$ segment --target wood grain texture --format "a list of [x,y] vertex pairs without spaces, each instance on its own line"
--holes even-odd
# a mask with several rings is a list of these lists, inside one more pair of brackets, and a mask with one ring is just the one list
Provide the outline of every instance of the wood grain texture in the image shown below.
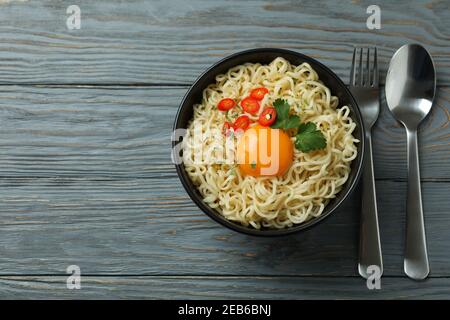
[[[222,227],[205,216],[189,199],[177,179],[164,177],[152,179],[132,179],[117,181],[103,181],[63,178],[30,178],[0,179],[2,198],[0,202],[0,274],[63,274],[67,266],[73,264],[79,265],[86,274],[191,275],[334,275],[351,276],[356,274],[357,251],[359,220],[359,196],[357,191],[339,211],[318,226],[303,233],[288,237],[264,239],[241,235]],[[402,267],[406,182],[378,181],[380,224],[386,275],[403,275]],[[450,208],[449,183],[423,183],[424,207],[432,276],[449,276],[450,258],[448,254],[450,217],[446,208]]]
[[136,0],[132,1],[106,0],[97,1],[83,0],[76,1],[81,9],[81,30],[68,30],[66,26],[66,9],[73,1],[9,1],[0,5],[0,83],[139,83],[156,84],[165,83],[190,84],[207,67],[226,55],[245,49],[259,47],[282,47],[300,51],[317,59],[329,66],[347,82],[353,46],[369,45],[378,47],[383,80],[389,59],[397,48],[406,43],[416,42],[425,45],[434,57],[438,72],[439,85],[450,85],[450,21],[447,1],[379,1],[382,17],[380,30],[370,30],[366,27],[367,7],[373,3],[369,1],[341,1],[337,4],[329,1],[219,1],[197,0],[190,1],[174,0],[154,1]]
[[[329,1],[248,1],[166,0],[162,1],[78,0],[82,16],[82,30],[67,30],[66,9],[73,1],[0,1],[0,298],[163,298],[247,299],[402,298],[448,298],[450,282],[449,229],[450,151],[450,13],[447,0],[381,2],[382,30],[367,30],[366,23],[368,1],[333,2]],[[359,190],[355,192],[339,211],[316,228],[286,238],[262,239],[241,235],[220,226],[201,213],[182,189],[170,160],[170,134],[176,109],[188,87],[205,68],[230,53],[254,47],[281,47],[303,52],[326,64],[347,82],[353,45],[377,45],[383,81],[390,57],[399,46],[413,42],[421,43],[432,53],[437,68],[439,89],[436,103],[419,134],[424,206],[432,277],[424,282],[413,282],[403,277],[402,264],[406,185],[406,147],[404,130],[388,113],[383,97],[380,118],[374,129],[374,149],[385,272],[381,291],[369,291],[356,272],[359,220]],[[72,264],[80,265],[82,273],[82,290],[66,290],[66,267]]]
[[[70,290],[66,288],[66,277],[20,277],[0,277],[0,285],[3,289],[0,293],[0,299],[42,299],[46,298],[61,299],[226,299],[238,300],[259,299],[403,299],[448,299],[450,283],[450,278],[429,279],[422,282],[416,282],[406,278],[382,278],[380,290],[368,290],[365,282],[362,278],[298,277],[135,277],[82,277],[80,290]],[[176,308],[167,312],[177,312]],[[272,308],[272,312],[277,313],[276,309]]]
[[[187,88],[159,87],[155,88],[101,87],[86,88],[56,87],[3,86],[0,91],[0,177],[46,177],[96,179],[112,179],[174,177],[175,172],[170,160],[170,137],[176,110]],[[450,181],[450,103],[450,88],[439,88],[436,102],[430,115],[421,126],[419,133],[422,178],[427,181]],[[378,179],[392,179],[406,181],[406,137],[404,128],[393,119],[383,100],[380,117],[374,129],[375,174]]]

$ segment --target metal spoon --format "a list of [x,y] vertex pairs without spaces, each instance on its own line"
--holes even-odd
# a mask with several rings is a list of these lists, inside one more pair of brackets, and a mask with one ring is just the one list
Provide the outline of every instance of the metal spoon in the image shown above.
[[415,44],[401,46],[391,59],[385,85],[387,104],[394,117],[405,126],[407,132],[408,178],[407,209],[404,271],[410,278],[418,280],[427,278],[429,272],[429,266],[424,225],[420,180],[418,146],[417,139],[417,127],[430,111],[435,94],[436,86],[436,78],[434,65],[431,56],[422,46]]

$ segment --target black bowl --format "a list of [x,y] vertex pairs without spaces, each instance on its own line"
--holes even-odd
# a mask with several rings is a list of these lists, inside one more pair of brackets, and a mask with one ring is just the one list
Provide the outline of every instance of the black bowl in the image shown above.
[[[263,48],[247,50],[233,54],[216,63],[204,72],[194,83],[184,97],[175,118],[174,129],[186,128],[192,117],[193,105],[201,102],[202,92],[209,84],[214,83],[217,75],[225,73],[231,68],[248,62],[266,64],[278,57],[283,57],[295,66],[305,62],[309,63],[318,74],[320,79],[331,91],[333,95],[339,97],[339,105],[347,105],[351,110],[351,116],[357,127],[353,134],[361,142],[357,144],[358,156],[352,162],[350,175],[342,190],[330,202],[319,217],[311,219],[305,223],[282,229],[263,229],[259,230],[230,221],[225,218],[218,212],[207,205],[185,171],[183,163],[176,164],[177,173],[186,191],[199,208],[215,221],[231,229],[245,234],[259,236],[274,236],[291,234],[310,227],[317,224],[333,213],[344,201],[354,189],[360,177],[363,158],[364,144],[364,128],[360,111],[354,98],[342,80],[328,68],[314,59],[303,54],[288,50],[272,48]],[[172,150],[176,150],[175,146],[180,142],[173,139],[172,144]],[[179,155],[173,152],[174,160],[180,160]]]

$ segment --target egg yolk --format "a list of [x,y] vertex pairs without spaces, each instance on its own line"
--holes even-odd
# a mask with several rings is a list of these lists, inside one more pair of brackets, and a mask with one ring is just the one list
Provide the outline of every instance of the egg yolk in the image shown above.
[[244,175],[257,176],[282,176],[290,167],[293,161],[293,145],[288,135],[282,130],[257,125],[248,129],[239,139],[237,149],[237,159],[240,170]]

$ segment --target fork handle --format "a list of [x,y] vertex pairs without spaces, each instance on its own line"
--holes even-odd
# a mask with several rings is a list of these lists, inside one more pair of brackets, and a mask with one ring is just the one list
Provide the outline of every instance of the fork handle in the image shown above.
[[419,161],[417,137],[417,131],[407,128],[407,133],[408,173],[408,182],[407,205],[406,211],[407,215],[406,220],[406,236],[405,245],[404,272],[411,278],[417,280],[425,279],[428,275],[429,271],[429,266],[425,233],[423,211],[421,191],[419,167]]
[[359,260],[358,269],[361,276],[368,279],[368,266],[375,265],[380,268],[380,276],[383,272],[383,266],[379,230],[378,219],[375,184],[372,151],[372,142],[370,128],[365,137],[365,157],[363,165],[363,181],[361,211]]

